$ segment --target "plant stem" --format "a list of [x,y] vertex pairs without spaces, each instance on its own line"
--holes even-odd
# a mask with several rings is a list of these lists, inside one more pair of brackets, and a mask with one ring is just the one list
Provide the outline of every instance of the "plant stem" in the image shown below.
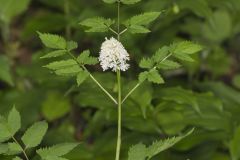
[[121,142],[121,122],[122,124],[121,119],[122,108],[121,97],[121,74],[120,70],[117,70],[117,75],[118,91],[118,130],[117,143],[116,152],[116,156],[115,160],[119,160],[120,158]]
[[[117,72],[117,76],[118,92],[118,127],[117,138],[116,155],[115,160],[119,160],[120,159],[121,143],[121,132],[122,114],[121,116],[122,112],[122,104],[121,100],[122,102],[121,87],[121,72],[118,68]],[[118,0],[118,17],[117,15],[118,19],[118,24],[117,22],[118,28],[118,33],[117,37],[119,42],[120,40],[120,1]]]
[[89,73],[91,78],[99,87],[115,104],[119,104],[118,103],[115,99],[116,98],[112,98],[114,97],[101,85],[92,74],[88,71],[86,67],[80,63],[79,62],[75,56],[70,52],[67,53],[76,61],[79,66]]
[[65,0],[64,3],[64,11],[67,24],[66,26],[65,33],[68,40],[71,38],[71,26],[69,25],[70,11],[69,0]]
[[[132,93],[144,82],[139,83],[141,82],[137,83],[133,88],[134,89],[131,89],[123,99],[121,103],[123,104]],[[172,56],[172,53],[169,54],[158,63],[160,63],[166,60],[171,56]],[[157,66],[153,67],[153,68],[157,68],[155,67]]]
[[121,103],[123,104],[128,97],[141,85],[141,83],[137,83],[133,88],[133,89],[129,91],[129,92],[123,99]]
[[118,40],[120,40],[120,0],[118,2],[118,16],[117,20],[118,18],[118,24],[117,22],[118,28]]
[[20,146],[24,155],[26,159],[26,160],[30,160],[29,159],[25,151],[25,149],[23,149],[23,148],[15,138],[13,135],[12,138],[14,141],[16,143]]
[[115,30],[110,27],[109,26],[109,30],[113,32],[114,34],[118,35],[118,34]]

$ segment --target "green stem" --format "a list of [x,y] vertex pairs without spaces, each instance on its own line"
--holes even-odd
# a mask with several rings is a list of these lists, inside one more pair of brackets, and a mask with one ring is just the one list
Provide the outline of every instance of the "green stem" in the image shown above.
[[138,83],[134,86],[132,90],[130,90],[128,94],[124,97],[121,103],[123,104],[130,95],[142,84],[140,82]]
[[[120,159],[121,143],[121,127],[122,119],[121,121],[122,115],[121,116],[122,112],[122,103],[121,86],[121,72],[118,68],[117,72],[117,76],[118,92],[118,130],[116,151],[116,155],[115,160],[119,160]],[[118,1],[118,8],[117,6],[118,10],[118,34],[117,37],[119,42],[120,40],[120,1]]]
[[65,0],[64,3],[64,11],[67,24],[66,27],[65,31],[67,39],[69,40],[71,37],[71,26],[69,25],[70,11],[69,0]]
[[25,149],[23,149],[23,148],[15,138],[13,135],[12,138],[16,144],[18,144],[21,148],[24,155],[26,159],[26,160],[30,160],[29,159],[25,151]]
[[116,104],[118,104],[118,102],[114,99],[116,98],[112,98],[114,97],[101,85],[92,74],[88,71],[86,67],[80,63],[79,62],[75,56],[70,52],[67,53],[73,58],[71,59],[75,60],[78,64],[78,65],[90,74],[90,78],[94,81],[105,94]]
[[117,71],[117,75],[118,91],[118,130],[117,143],[116,152],[116,156],[115,160],[119,160],[120,158],[121,142],[121,122],[122,124],[121,120],[122,108],[121,104],[122,106],[121,99],[121,74],[120,70]]
[[[140,82],[136,84],[127,94],[123,99],[121,103],[123,104],[132,93],[140,86],[143,82],[140,83]],[[169,54],[158,63],[160,63],[166,60],[171,56],[172,56],[172,53]],[[153,68],[157,68],[155,67],[157,66],[153,67]]]
[[118,24],[117,22],[118,26],[118,40],[120,40],[120,1],[118,1]]

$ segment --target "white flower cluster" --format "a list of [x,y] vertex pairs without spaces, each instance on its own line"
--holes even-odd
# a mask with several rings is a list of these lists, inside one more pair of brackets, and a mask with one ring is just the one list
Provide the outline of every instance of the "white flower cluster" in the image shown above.
[[122,44],[119,41],[112,37],[113,38],[107,39],[106,37],[106,39],[102,44],[99,58],[100,64],[104,71],[110,69],[112,69],[112,71],[116,71],[118,70],[125,71],[129,68],[129,64],[127,64],[127,62],[130,58],[129,59],[129,55]]

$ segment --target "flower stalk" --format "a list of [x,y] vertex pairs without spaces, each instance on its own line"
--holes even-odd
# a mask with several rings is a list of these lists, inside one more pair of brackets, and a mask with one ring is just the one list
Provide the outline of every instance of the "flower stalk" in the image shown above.
[[[117,70],[117,75],[118,91],[118,133],[117,138],[116,155],[115,160],[119,160],[120,159],[121,143],[121,135],[122,119],[122,105],[121,84],[121,71],[119,70]],[[117,4],[118,6],[118,41],[120,41],[120,2],[119,0]]]

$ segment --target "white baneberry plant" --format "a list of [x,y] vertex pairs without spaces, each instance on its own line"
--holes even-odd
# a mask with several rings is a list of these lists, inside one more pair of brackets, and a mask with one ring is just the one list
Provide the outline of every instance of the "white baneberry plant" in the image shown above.
[[[39,146],[46,133],[48,128],[48,124],[44,121],[37,122],[30,126],[21,137],[20,140],[16,137],[19,137],[19,133],[17,133],[21,131],[21,116],[19,112],[13,106],[13,108],[9,113],[7,117],[4,117],[0,115],[0,155],[10,156],[14,157],[13,160],[24,160],[20,157],[24,157],[25,160],[30,160],[30,156],[28,156],[28,152],[31,151],[35,150],[35,148]],[[58,144],[51,147],[47,147],[38,149],[36,151],[37,155],[43,160],[66,160],[68,159],[62,157],[78,146],[78,143],[61,143],[63,144]]]
[[[117,106],[118,112],[118,130],[116,152],[115,160],[119,160],[120,158],[121,142],[122,110],[122,106],[128,98],[140,85],[146,81],[153,83],[160,84],[164,83],[164,80],[160,74],[160,70],[176,69],[180,67],[182,61],[192,62],[191,54],[197,53],[202,50],[201,46],[192,42],[188,41],[174,43],[168,46],[163,46],[151,57],[141,59],[139,66],[146,71],[141,72],[138,77],[138,82],[126,95],[122,95],[122,91],[121,76],[121,72],[127,71],[130,67],[129,63],[130,61],[129,49],[125,48],[120,39],[121,35],[128,33],[137,34],[145,34],[150,32],[148,25],[160,16],[161,12],[148,12],[134,16],[122,22],[120,19],[120,7],[123,5],[131,5],[139,2],[142,0],[102,0],[106,3],[117,5],[117,16],[116,20],[101,17],[89,18],[80,23],[83,26],[87,28],[85,32],[112,32],[114,37],[109,37],[102,43],[98,58],[90,56],[90,51],[86,50],[76,57],[72,51],[78,47],[77,42],[65,40],[63,37],[56,35],[39,32],[39,36],[44,45],[52,50],[51,52],[46,54],[41,58],[58,58],[58,60],[54,60],[45,66],[59,76],[71,76],[76,77],[77,84],[80,85],[89,78],[93,80],[96,84],[112,101]],[[141,160],[150,159],[160,152],[167,149],[191,133],[193,131],[187,132],[187,134],[165,140],[156,141],[147,148],[145,144],[140,143],[130,148],[128,156],[128,160]],[[86,66],[89,65],[95,65],[99,63],[99,61],[103,71],[109,70],[116,73],[118,98],[116,98],[107,91],[103,85],[89,71]],[[69,55],[67,59],[65,55]],[[63,60],[59,60],[62,56]]]

